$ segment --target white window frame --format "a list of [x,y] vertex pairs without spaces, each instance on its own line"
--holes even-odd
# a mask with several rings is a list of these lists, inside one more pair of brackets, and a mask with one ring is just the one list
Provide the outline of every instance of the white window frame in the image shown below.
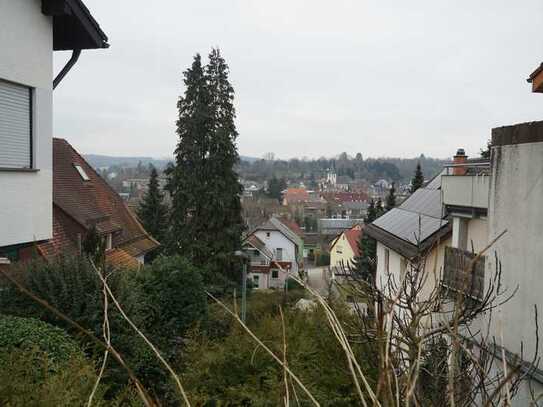
[[90,178],[84,169],[81,165],[77,163],[73,163],[73,165],[79,174],[83,181],[90,181]]

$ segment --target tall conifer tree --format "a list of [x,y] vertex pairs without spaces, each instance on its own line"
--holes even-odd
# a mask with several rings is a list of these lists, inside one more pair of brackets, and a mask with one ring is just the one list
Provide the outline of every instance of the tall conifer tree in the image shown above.
[[409,192],[413,193],[418,189],[422,187],[424,182],[424,177],[421,168],[420,162],[418,162],[416,168],[414,176],[412,179],[411,184],[411,191]]
[[209,194],[210,211],[207,225],[211,234],[208,245],[214,255],[214,267],[219,271],[231,271],[233,267],[233,253],[241,247],[241,234],[244,228],[241,212],[241,206],[240,197],[242,190],[238,175],[233,167],[240,162],[236,144],[238,133],[234,122],[236,115],[233,104],[234,98],[234,90],[228,79],[229,73],[229,68],[221,54],[219,49],[212,49],[209,55],[209,62],[205,69],[205,74],[211,97],[211,111],[213,123],[209,155],[209,163],[211,171]]
[[154,166],[152,167],[147,191],[137,210],[137,216],[148,233],[160,242],[164,243],[168,226],[168,209],[164,202],[164,197],[158,182],[158,174]]
[[234,122],[235,112],[233,105],[234,91],[228,80],[228,67],[218,50],[213,49],[209,56],[210,60],[207,66],[202,66],[200,55],[196,54],[191,68],[184,73],[185,93],[178,101],[179,116],[177,122],[178,145],[175,151],[176,159],[175,166],[169,170],[169,189],[172,194],[172,207],[170,248],[172,252],[188,256],[198,267],[207,272],[205,276],[214,280],[218,273],[224,276],[233,270],[233,252],[241,247],[241,233],[243,229],[240,200],[241,186],[233,167],[239,160],[236,144],[237,133]]

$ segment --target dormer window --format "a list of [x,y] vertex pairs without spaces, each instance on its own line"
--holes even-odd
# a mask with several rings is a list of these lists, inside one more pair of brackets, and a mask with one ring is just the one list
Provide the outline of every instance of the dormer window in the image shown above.
[[74,166],[83,180],[85,181],[89,181],[90,179],[86,172],[85,171],[82,167],[82,166],[78,164],[74,164]]

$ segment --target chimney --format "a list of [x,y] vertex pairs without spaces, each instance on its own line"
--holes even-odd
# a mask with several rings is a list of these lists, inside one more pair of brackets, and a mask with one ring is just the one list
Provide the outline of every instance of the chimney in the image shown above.
[[468,157],[467,156],[464,149],[463,148],[459,148],[456,153],[456,154],[453,158],[453,162],[455,166],[453,168],[453,175],[464,175],[468,172],[466,167],[461,165],[461,164],[466,163]]

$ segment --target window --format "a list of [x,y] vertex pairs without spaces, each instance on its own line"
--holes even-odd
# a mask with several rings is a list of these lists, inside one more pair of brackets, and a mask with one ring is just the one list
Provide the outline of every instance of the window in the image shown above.
[[283,257],[283,249],[281,248],[277,248],[276,251],[276,260],[281,261],[282,261]]
[[266,238],[269,238],[270,236],[270,232],[266,232]]
[[406,259],[402,257],[400,261],[400,280],[403,281],[405,277],[407,267],[407,263]]
[[253,275],[253,284],[255,288],[258,288],[259,286],[259,275]]
[[32,89],[28,87],[0,80],[0,168],[27,169],[32,168]]
[[387,273],[391,270],[389,270],[389,266],[390,254],[389,249],[385,249],[385,257],[384,255],[385,263],[385,270]]
[[111,250],[112,248],[112,233],[109,233],[106,237],[106,250]]
[[279,275],[278,277],[278,270],[276,269],[272,269],[271,274],[272,279],[278,279]]
[[85,181],[89,181],[90,179],[89,177],[82,167],[78,164],[74,164],[74,166],[83,180]]

